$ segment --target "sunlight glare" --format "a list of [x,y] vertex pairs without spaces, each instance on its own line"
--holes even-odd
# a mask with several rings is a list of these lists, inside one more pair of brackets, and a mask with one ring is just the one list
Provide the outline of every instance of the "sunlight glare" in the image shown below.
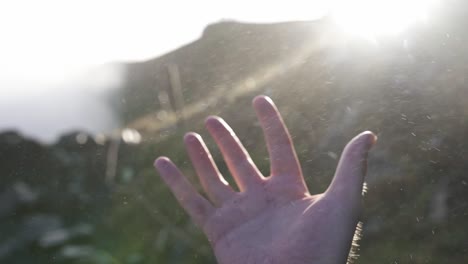
[[104,0],[97,1],[89,0],[74,1],[48,0],[37,1],[31,0],[0,1],[0,31],[2,35],[2,44],[0,48],[0,83],[37,82],[60,82],[71,78],[75,74],[104,63],[124,61],[139,61],[153,58],[175,49],[200,37],[205,27],[224,18],[256,23],[316,19],[326,13],[327,7],[321,0],[293,0],[273,2],[267,0],[257,1],[239,0],[234,2],[209,0],[191,1],[176,0],[168,1],[140,0],[124,0],[120,1]]
[[346,1],[342,0],[335,3],[332,8],[332,16],[334,21],[347,32],[367,38],[373,38],[380,35],[393,35],[398,34],[417,22],[426,22],[428,17],[428,13],[434,4],[435,0],[364,0]]

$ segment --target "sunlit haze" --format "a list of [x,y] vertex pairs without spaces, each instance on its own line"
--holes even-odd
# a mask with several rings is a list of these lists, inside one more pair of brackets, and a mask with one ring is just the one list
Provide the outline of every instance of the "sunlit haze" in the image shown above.
[[300,1],[213,1],[209,0],[195,1],[120,1],[100,0],[69,1],[49,0],[39,1],[17,0],[0,3],[0,30],[2,34],[2,45],[0,49],[2,80],[59,80],[83,67],[114,61],[131,61],[151,58],[176,48],[199,37],[204,27],[208,24],[224,19],[231,19],[250,22],[275,22],[295,20],[314,20],[332,11],[337,21],[350,31],[362,34],[392,33],[400,31],[416,20],[426,19],[427,7],[434,1],[416,0],[365,0],[328,2],[324,0]]
[[[415,21],[427,18],[426,10],[430,1],[417,0],[407,1],[360,0],[356,1],[297,0],[279,1],[214,1],[210,0],[190,1],[160,1],[144,0],[128,1],[92,0],[72,1],[48,0],[39,1],[25,0],[0,2],[0,30],[1,34],[0,57],[0,129],[12,128],[43,135],[50,139],[59,131],[73,127],[92,131],[107,130],[118,125],[111,121],[109,109],[102,111],[102,102],[96,99],[102,87],[109,86],[108,81],[118,81],[113,72],[85,78],[83,73],[96,66],[112,62],[140,61],[156,57],[197,39],[208,24],[224,20],[261,23],[306,20],[314,20],[330,14],[347,31],[357,35],[367,36],[383,33],[392,33],[400,31]],[[58,108],[62,117],[56,117]],[[61,120],[58,126],[56,119]]]
[[105,0],[63,1],[55,0],[35,1],[19,0],[0,3],[0,32],[2,32],[2,44],[0,50],[2,78],[18,81],[26,78],[30,80],[55,80],[63,78],[81,68],[102,63],[117,61],[131,61],[148,59],[169,51],[198,38],[206,25],[224,19],[258,22],[271,22],[291,20],[304,20],[315,19],[324,14],[324,6],[317,1],[279,1],[274,3],[266,1],[251,2],[246,0],[233,2],[221,1],[115,1]]

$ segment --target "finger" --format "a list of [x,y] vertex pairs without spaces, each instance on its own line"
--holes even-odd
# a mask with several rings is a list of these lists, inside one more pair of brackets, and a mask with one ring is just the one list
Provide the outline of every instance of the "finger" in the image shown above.
[[208,217],[214,209],[212,205],[196,191],[179,170],[167,157],[160,157],[155,161],[154,165],[159,172],[162,178],[169,187],[178,201],[198,226],[202,227]]
[[295,180],[303,181],[301,169],[288,131],[279,112],[271,99],[265,96],[257,96],[252,102],[258,118],[259,119],[264,133],[271,162],[271,174],[291,177],[295,177]]
[[351,200],[355,198],[359,198],[361,196],[365,174],[367,169],[367,158],[369,149],[375,144],[377,138],[371,131],[366,131],[353,138],[346,146],[342,154],[334,177],[325,195],[332,195],[340,198],[340,200]]
[[184,138],[185,143],[188,153],[202,185],[205,191],[212,201],[213,201],[217,204],[220,204],[229,199],[235,193],[226,180],[222,176],[216,166],[201,136],[195,133],[187,133]]
[[241,191],[260,183],[262,177],[249,155],[233,131],[224,120],[218,117],[209,117],[206,121],[206,126],[208,130],[213,137],[220,149],[229,169],[237,183]]

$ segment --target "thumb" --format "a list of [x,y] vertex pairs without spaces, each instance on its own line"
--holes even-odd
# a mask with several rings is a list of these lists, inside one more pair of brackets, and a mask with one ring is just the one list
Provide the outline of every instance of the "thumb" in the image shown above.
[[367,169],[367,160],[368,152],[375,143],[377,138],[371,131],[365,131],[353,138],[346,146],[342,154],[334,177],[329,187],[325,193],[326,196],[330,195],[343,200],[357,198],[361,196],[365,176]]

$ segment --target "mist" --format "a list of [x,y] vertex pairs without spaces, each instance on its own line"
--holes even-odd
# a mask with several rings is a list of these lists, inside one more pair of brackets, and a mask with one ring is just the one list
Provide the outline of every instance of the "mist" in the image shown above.
[[123,76],[120,66],[115,64],[108,64],[89,70],[85,70],[71,78],[58,82],[34,82],[22,81],[8,82],[2,85],[3,95],[0,99],[0,130],[16,130],[24,135],[45,143],[51,143],[57,139],[59,135],[74,130],[85,131],[92,134],[109,133],[113,130],[118,128],[120,123],[118,116],[112,104],[113,97],[118,91]]

